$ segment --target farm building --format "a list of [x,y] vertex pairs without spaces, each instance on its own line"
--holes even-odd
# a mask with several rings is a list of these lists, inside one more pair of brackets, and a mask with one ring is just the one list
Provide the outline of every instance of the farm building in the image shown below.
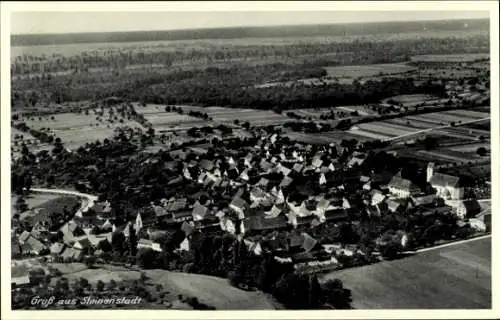
[[406,198],[419,192],[419,188],[415,185],[409,180],[408,179],[404,179],[398,174],[392,178],[388,185],[389,191],[391,194],[397,197],[402,198]]
[[471,217],[476,215],[480,213],[481,209],[480,205],[477,200],[473,199],[471,200],[466,200],[458,202],[456,209],[456,215],[462,219],[463,219],[467,217]]

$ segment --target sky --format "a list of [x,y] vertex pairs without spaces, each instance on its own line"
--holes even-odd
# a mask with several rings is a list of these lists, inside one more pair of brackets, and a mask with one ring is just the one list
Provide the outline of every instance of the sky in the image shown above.
[[253,26],[294,25],[363,22],[401,21],[422,20],[461,19],[489,18],[488,11],[287,11],[218,12],[214,11],[208,12],[72,12],[39,12],[12,12],[11,19],[11,34],[66,33],[125,31],[166,30],[201,28]]

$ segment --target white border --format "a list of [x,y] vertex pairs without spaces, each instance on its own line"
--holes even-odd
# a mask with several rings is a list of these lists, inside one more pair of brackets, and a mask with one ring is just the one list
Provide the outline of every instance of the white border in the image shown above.
[[[106,319],[197,319],[201,318],[214,319],[259,319],[263,318],[286,319],[296,318],[305,319],[331,318],[354,319],[374,318],[409,319],[427,318],[440,319],[457,319],[500,318],[497,290],[500,278],[492,274],[492,310],[368,310],[336,311],[177,311],[122,310],[102,311],[10,311],[10,213],[10,185],[10,71],[10,13],[14,11],[170,11],[392,11],[490,11],[491,45],[491,99],[492,131],[491,135],[492,149],[492,211],[497,211],[500,207],[500,198],[493,195],[500,195],[499,176],[500,159],[499,148],[500,144],[499,135],[499,52],[498,47],[499,31],[498,1],[373,1],[317,2],[313,1],[291,2],[262,1],[256,2],[144,2],[1,2],[1,81],[2,85],[1,98],[1,151],[1,206],[2,210],[1,219],[2,240],[1,245],[2,258],[1,269],[2,280],[1,285],[1,319]],[[499,266],[496,240],[492,241],[492,270]],[[500,220],[493,216],[493,229],[497,229],[497,224]]]

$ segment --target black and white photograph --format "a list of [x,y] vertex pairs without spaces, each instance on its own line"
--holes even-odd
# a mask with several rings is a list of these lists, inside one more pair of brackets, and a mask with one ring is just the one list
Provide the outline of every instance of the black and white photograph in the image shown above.
[[498,2],[469,2],[469,10],[454,10],[447,2],[429,1],[425,10],[399,2],[376,5],[321,3],[330,9],[307,8],[305,0],[301,11],[288,2],[274,3],[273,10],[235,2],[230,11],[206,3],[201,10],[177,3],[159,2],[125,11],[118,6],[90,9],[72,9],[68,3],[59,11],[56,3],[28,5],[3,15],[2,68],[2,301],[10,317],[33,319],[53,310],[106,312],[144,310],[171,320],[167,311],[222,311],[276,311],[320,311],[327,317],[337,311],[388,310],[486,310],[492,314],[494,302],[492,275],[492,211],[498,210],[498,97]]

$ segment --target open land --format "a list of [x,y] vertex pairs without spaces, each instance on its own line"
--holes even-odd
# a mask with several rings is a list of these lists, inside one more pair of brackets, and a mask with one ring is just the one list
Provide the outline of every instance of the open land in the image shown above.
[[412,257],[394,261],[384,262],[373,265],[345,270],[328,274],[322,279],[339,278],[353,291],[353,306],[358,309],[408,309],[419,308],[430,309],[434,308],[457,309],[483,309],[491,308],[491,238],[489,238],[418,254]]

